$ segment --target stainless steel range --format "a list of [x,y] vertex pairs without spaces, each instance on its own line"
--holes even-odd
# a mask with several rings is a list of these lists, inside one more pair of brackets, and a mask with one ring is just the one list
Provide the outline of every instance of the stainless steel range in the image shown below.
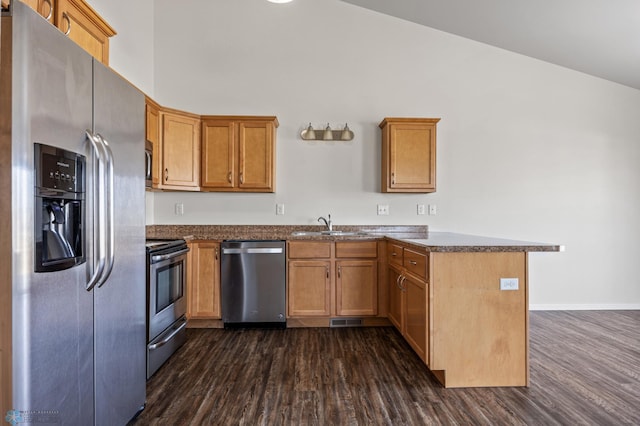
[[147,256],[147,379],[151,377],[186,340],[186,310],[187,306],[186,291],[187,254],[189,250],[184,240],[147,240],[146,244]]

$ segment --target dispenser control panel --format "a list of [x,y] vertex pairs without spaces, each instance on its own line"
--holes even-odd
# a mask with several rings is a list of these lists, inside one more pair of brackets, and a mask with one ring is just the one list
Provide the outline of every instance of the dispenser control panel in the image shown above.
[[84,192],[84,172],[85,156],[58,148],[40,144],[36,144],[36,186],[41,188],[54,189],[60,191],[78,193]]

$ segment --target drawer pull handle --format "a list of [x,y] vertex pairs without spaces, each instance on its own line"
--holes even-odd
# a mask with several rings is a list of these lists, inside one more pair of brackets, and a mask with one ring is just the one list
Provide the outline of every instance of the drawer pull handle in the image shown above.
[[417,264],[417,262],[412,260],[411,259],[410,264],[416,266]]
[[391,256],[396,257],[397,255],[397,253],[393,252],[391,255]]
[[49,11],[48,15],[45,18],[46,20],[50,20],[52,16],[53,12],[53,7],[51,1],[52,0],[44,0],[43,3],[48,5]]
[[165,182],[168,182],[169,178],[168,172],[168,168],[165,168]]
[[67,13],[63,11],[62,15],[62,19],[67,21],[68,25],[68,26],[67,30],[63,33],[67,36],[70,34],[71,30],[71,22],[69,17]]

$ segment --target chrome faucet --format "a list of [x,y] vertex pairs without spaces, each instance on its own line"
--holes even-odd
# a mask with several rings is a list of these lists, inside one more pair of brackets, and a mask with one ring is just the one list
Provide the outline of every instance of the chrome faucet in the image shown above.
[[319,222],[324,222],[324,223],[327,228],[327,230],[331,232],[332,230],[332,225],[331,216],[332,215],[328,214],[328,220],[323,217],[320,217],[316,220]]

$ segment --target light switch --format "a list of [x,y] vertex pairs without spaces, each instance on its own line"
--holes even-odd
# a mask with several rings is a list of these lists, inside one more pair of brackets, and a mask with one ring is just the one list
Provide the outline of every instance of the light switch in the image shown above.
[[418,204],[417,207],[417,214],[420,215],[425,215],[426,213],[425,209],[425,205],[423,204]]

